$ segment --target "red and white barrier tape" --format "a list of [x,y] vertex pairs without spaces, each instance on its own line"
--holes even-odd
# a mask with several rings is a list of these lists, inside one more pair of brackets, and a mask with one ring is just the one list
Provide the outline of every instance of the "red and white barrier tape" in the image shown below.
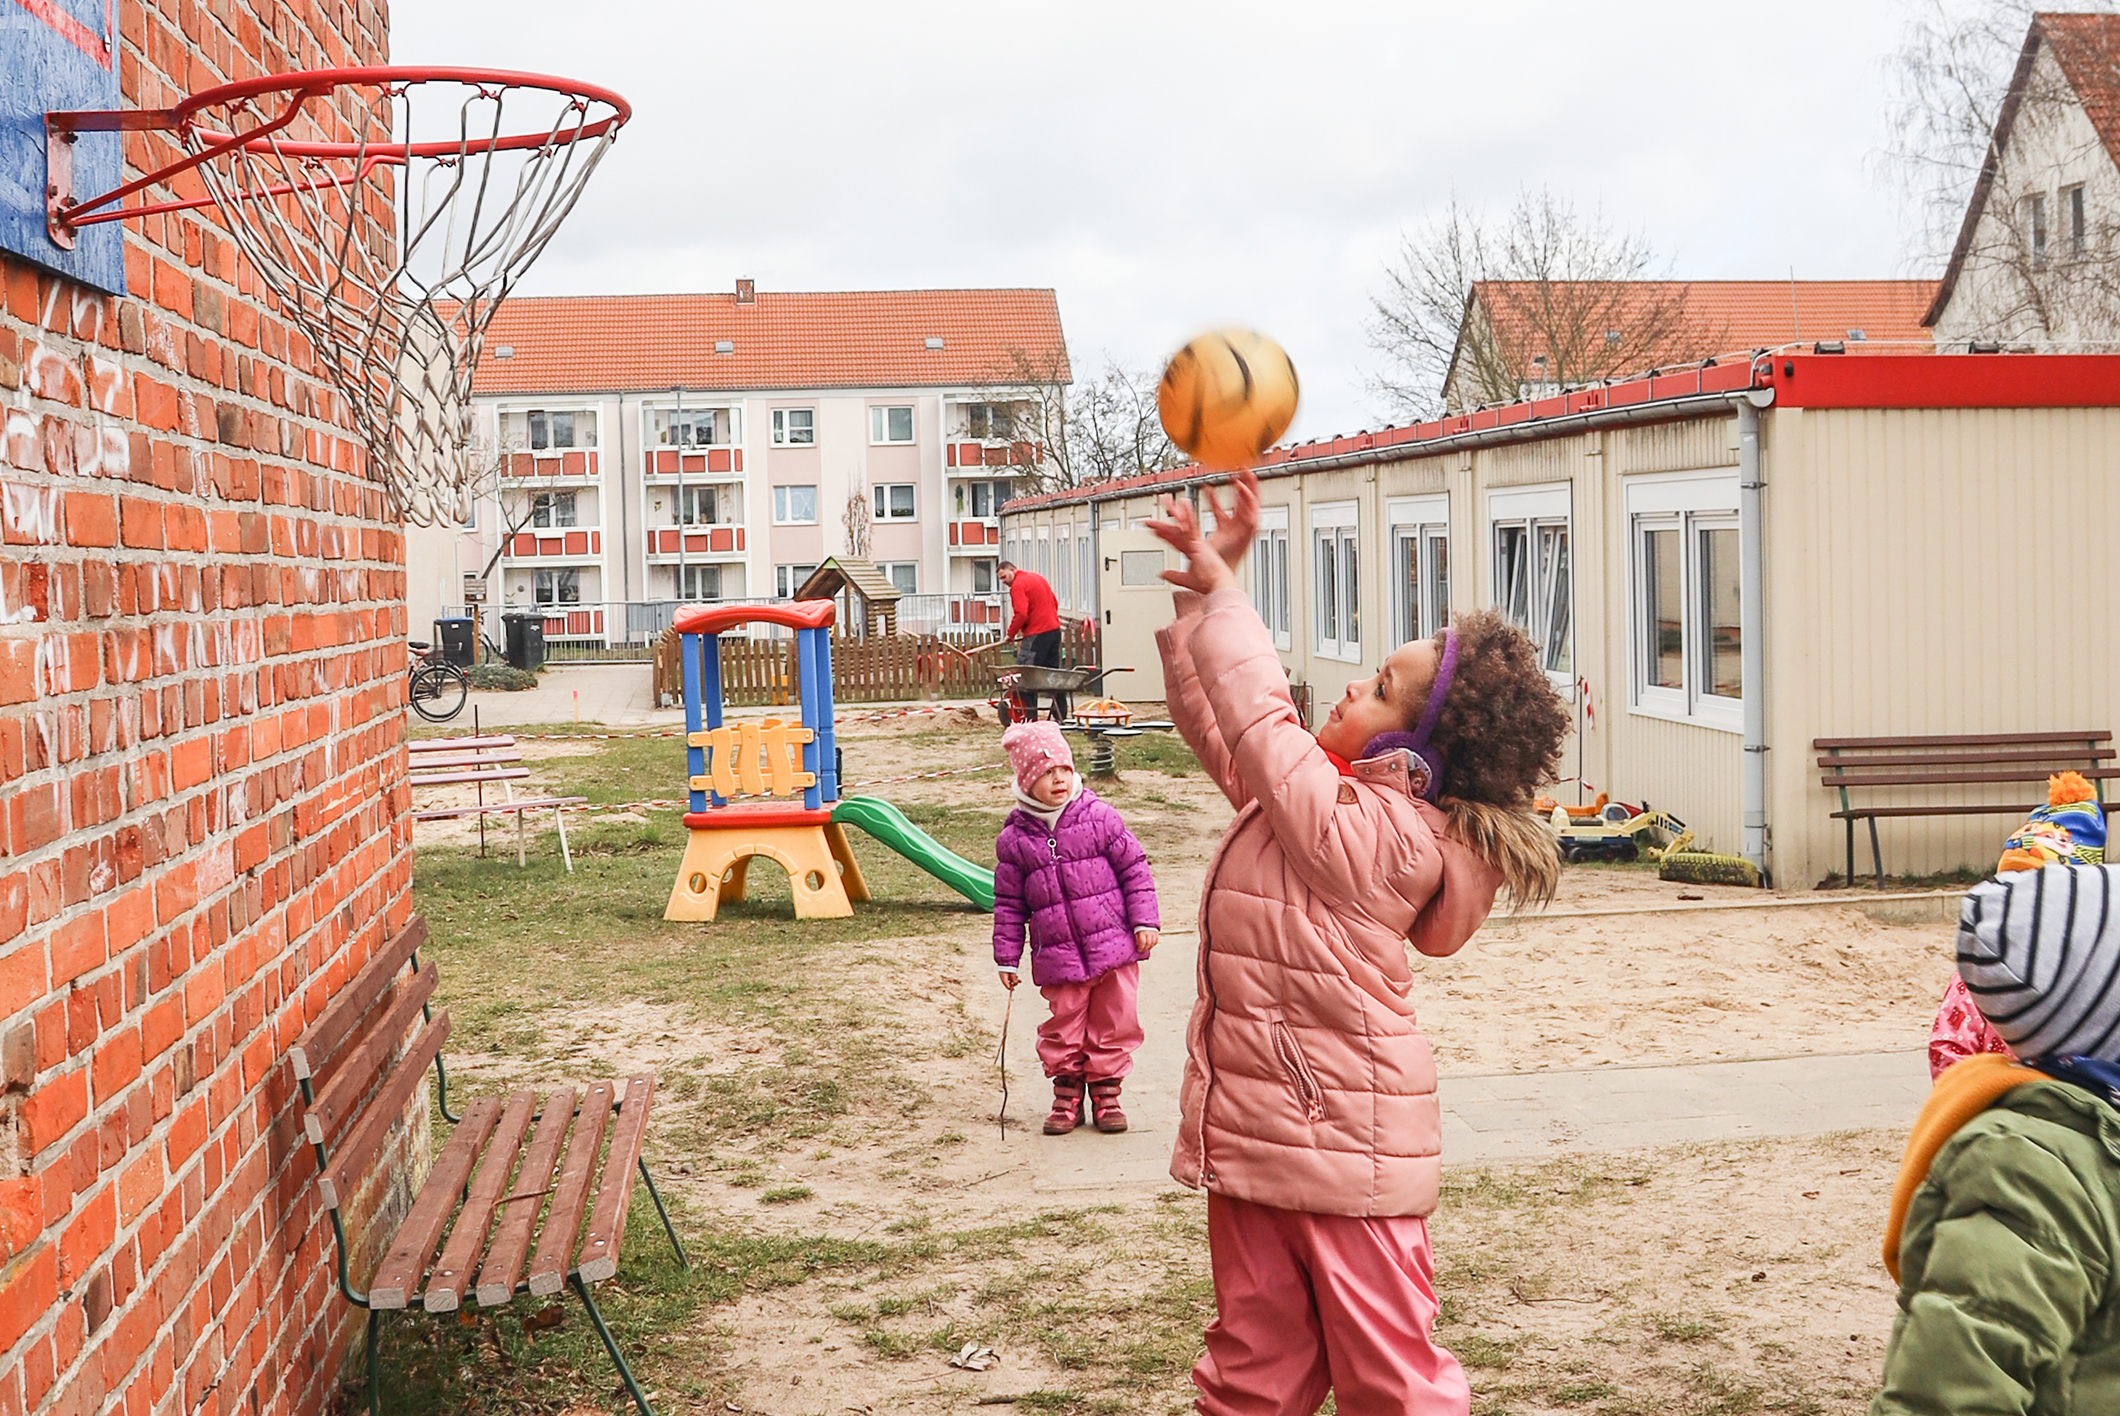
[[[688,809],[690,799],[648,799],[634,802],[610,804],[587,803],[571,804],[556,809],[579,813],[612,814],[650,809]],[[913,774],[841,784],[850,789],[937,779],[1006,769],[1010,765],[1004,762],[928,773]]]

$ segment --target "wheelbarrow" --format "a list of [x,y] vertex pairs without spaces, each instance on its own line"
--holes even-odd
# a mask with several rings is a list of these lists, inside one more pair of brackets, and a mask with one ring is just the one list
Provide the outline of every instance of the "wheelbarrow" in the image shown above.
[[1059,698],[1095,690],[1108,675],[1133,671],[1129,668],[1100,669],[1093,666],[1073,669],[1060,669],[1031,665],[1011,665],[996,669],[996,679],[1003,691],[1000,697],[990,701],[1004,725],[1033,720],[1037,717],[1037,695],[1053,695],[1048,715],[1054,722],[1059,720]]

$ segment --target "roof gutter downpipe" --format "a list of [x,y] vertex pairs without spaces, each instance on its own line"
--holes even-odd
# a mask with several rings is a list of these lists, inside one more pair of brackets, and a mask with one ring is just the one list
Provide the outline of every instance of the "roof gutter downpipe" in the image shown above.
[[1743,745],[1743,857],[1760,870],[1763,880],[1772,883],[1768,863],[1765,702],[1765,613],[1763,559],[1763,462],[1760,443],[1760,411],[1774,402],[1774,390],[1763,387],[1732,397],[1738,419],[1740,551],[1740,613]]

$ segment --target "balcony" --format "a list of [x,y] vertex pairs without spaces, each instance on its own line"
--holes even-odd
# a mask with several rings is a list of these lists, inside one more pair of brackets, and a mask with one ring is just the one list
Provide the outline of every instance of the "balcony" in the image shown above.
[[683,527],[661,526],[647,528],[645,534],[645,551],[648,562],[653,564],[742,560],[746,552],[746,527],[740,524],[695,524]]
[[601,531],[597,528],[525,528],[510,537],[504,551],[504,562],[515,566],[596,562],[601,560]]
[[999,555],[1000,533],[998,520],[993,518],[969,518],[952,520],[947,523],[947,546],[949,555],[989,558]]
[[599,477],[600,455],[595,449],[567,449],[543,451],[516,451],[508,455],[504,469],[505,479],[545,480],[562,482],[591,482]]
[[687,478],[740,477],[744,471],[743,448],[709,447],[683,450],[680,461],[680,450],[673,448],[649,448],[644,453],[644,472],[651,482],[665,477],[674,481],[680,474]]
[[1044,447],[1033,442],[996,440],[974,441],[953,441],[946,446],[946,467],[953,469],[999,468],[1036,466],[1044,461]]

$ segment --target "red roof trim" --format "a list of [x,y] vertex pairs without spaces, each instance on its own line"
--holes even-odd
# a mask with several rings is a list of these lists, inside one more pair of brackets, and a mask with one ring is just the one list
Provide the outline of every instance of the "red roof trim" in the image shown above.
[[[1761,355],[1753,361],[1661,374],[1414,424],[1274,449],[1255,464],[1262,476],[1291,475],[1313,463],[1451,440],[1469,435],[1521,429],[1527,441],[1538,437],[1544,425],[1609,409],[1671,407],[1671,418],[1686,416],[1686,401],[1760,388],[1773,389],[1775,408],[1874,408],[1879,409],[2120,407],[2120,354],[1867,355],[1791,354]],[[1110,499],[1192,482],[1217,480],[1221,474],[1190,465],[1160,473],[1120,479],[1009,502],[1009,511]]]

